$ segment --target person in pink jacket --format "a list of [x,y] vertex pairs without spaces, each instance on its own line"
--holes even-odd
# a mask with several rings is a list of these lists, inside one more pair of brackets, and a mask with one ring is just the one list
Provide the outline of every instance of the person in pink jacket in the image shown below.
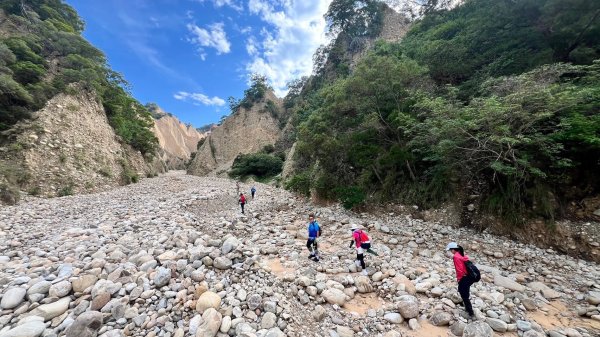
[[469,257],[464,254],[464,249],[459,245],[455,242],[452,242],[447,245],[446,250],[450,252],[452,258],[454,263],[458,285],[458,290],[463,301],[466,311],[472,319],[474,313],[470,299],[470,287],[475,281],[469,274],[466,267],[465,262],[469,261]]
[[351,227],[353,239],[350,243],[350,247],[355,245],[357,252],[357,258],[356,262],[357,266],[361,266],[363,270],[363,274],[367,275],[368,274],[366,270],[366,265],[364,261],[364,251],[377,255],[371,248],[370,239],[364,230],[360,229],[354,223]]

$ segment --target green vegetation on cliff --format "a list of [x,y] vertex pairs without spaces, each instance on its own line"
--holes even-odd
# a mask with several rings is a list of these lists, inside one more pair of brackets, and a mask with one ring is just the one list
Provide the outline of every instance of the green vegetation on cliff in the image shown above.
[[[567,202],[600,193],[600,63],[600,2],[589,0],[542,0],[510,1],[468,0],[452,10],[432,10],[413,26],[405,39],[399,43],[378,42],[350,71],[335,64],[347,60],[338,55],[351,51],[330,49],[325,63],[300,91],[294,90],[287,107],[294,112],[293,121],[297,131],[296,175],[288,181],[288,186],[304,193],[314,190],[322,197],[340,200],[349,208],[367,201],[394,200],[432,207],[448,200],[478,202],[487,213],[497,215],[515,224],[530,216],[541,216],[549,220],[558,216]],[[363,15],[359,11],[342,11],[338,5],[346,1],[334,0],[327,15],[333,18]],[[363,22],[347,18],[339,22]]]
[[80,83],[88,90],[94,90],[99,96],[108,116],[111,125],[122,139],[144,154],[154,153],[157,142],[151,131],[152,119],[146,108],[136,101],[127,90],[127,84],[120,74],[116,73],[110,69],[102,52],[92,46],[81,35],[84,25],[74,9],[60,0],[3,0],[0,4],[0,29],[3,33],[0,39],[0,131],[7,130],[17,122],[30,117],[31,113],[42,108],[50,98],[61,92],[69,92],[71,83]]

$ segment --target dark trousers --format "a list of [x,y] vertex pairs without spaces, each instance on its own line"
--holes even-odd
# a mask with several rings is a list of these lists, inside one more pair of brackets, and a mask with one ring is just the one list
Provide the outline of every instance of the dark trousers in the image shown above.
[[470,287],[474,282],[472,278],[468,275],[464,275],[459,282],[458,286],[458,290],[464,303],[465,309],[469,315],[473,315],[474,313],[472,307],[472,305],[469,298],[470,296]]
[[358,254],[357,252],[357,260],[360,262],[362,269],[366,269],[366,265],[364,261],[364,254]]
[[240,203],[241,207],[241,211],[243,215],[244,212],[244,209],[245,203]]
[[256,192],[251,192],[252,199],[254,199],[255,193]]
[[318,253],[318,245],[316,240],[314,239],[309,238],[307,241],[307,242],[306,246],[311,254],[312,255],[317,255]]

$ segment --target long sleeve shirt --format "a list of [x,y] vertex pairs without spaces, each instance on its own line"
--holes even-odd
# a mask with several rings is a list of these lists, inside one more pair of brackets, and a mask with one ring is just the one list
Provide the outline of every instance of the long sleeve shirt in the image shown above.
[[466,274],[467,276],[467,270],[465,264],[466,261],[469,261],[469,257],[467,255],[463,256],[460,253],[456,252],[453,257],[453,261],[455,266],[457,280],[460,281]]

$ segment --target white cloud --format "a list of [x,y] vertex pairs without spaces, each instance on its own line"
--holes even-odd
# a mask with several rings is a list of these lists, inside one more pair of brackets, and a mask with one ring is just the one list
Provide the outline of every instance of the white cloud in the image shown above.
[[[323,17],[329,6],[331,0],[279,0],[275,1],[261,0],[249,0],[248,7],[251,14],[259,15],[261,19],[269,25],[269,29],[262,29],[260,43],[247,46],[247,50],[252,59],[246,66],[246,70],[249,74],[254,73],[259,73],[268,77],[278,96],[284,96],[287,90],[286,85],[289,81],[312,73],[312,55],[320,45],[329,42],[325,33],[326,23]],[[255,46],[258,50],[254,51]]]
[[258,49],[257,42],[255,37],[252,36],[248,38],[246,42],[246,47],[247,53],[251,56],[257,56],[258,54]]
[[231,49],[231,45],[227,38],[226,33],[223,28],[224,28],[224,24],[222,23],[216,23],[208,26],[207,29],[201,28],[194,24],[188,24],[187,27],[189,31],[194,35],[190,40],[190,41],[202,47],[211,47],[216,49],[218,55],[222,54],[229,53]]
[[208,2],[212,2],[215,7],[218,8],[222,7],[227,6],[239,12],[243,11],[243,5],[240,1],[228,0],[197,0],[201,3]]
[[201,93],[190,93],[181,91],[173,95],[175,99],[183,101],[187,101],[191,100],[194,104],[198,105],[201,104],[209,106],[221,106],[225,105],[225,100],[216,96],[211,98]]

